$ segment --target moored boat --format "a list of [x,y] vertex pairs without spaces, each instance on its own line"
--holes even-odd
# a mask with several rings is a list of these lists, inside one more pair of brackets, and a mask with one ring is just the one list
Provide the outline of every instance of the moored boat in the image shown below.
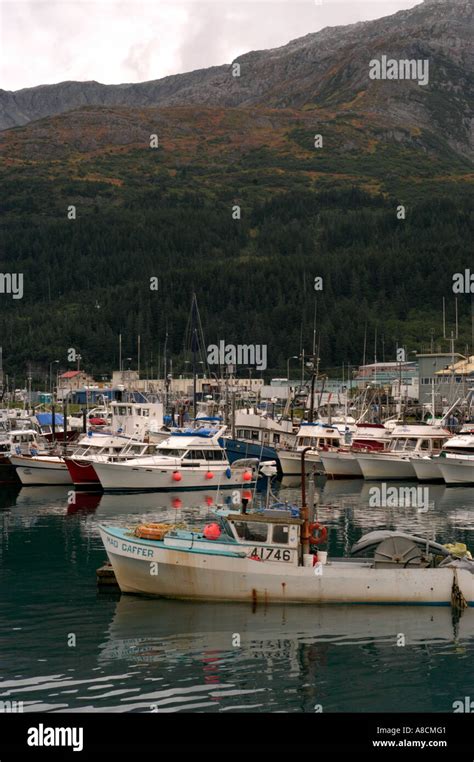
[[31,486],[36,485],[72,485],[70,474],[61,456],[49,455],[14,455],[10,456],[11,463],[16,468],[17,474],[22,484]]
[[448,485],[461,484],[474,484],[474,455],[455,456],[447,455],[438,459],[438,465],[444,480]]
[[362,538],[352,549],[353,556],[373,552],[373,558],[334,558],[324,564],[313,554],[303,553],[307,531],[316,532],[315,526],[308,527],[306,520],[281,511],[248,514],[241,513],[221,515],[201,532],[185,530],[175,526],[157,529],[160,539],[152,539],[154,525],[137,527],[134,531],[121,527],[99,527],[102,540],[122,592],[166,597],[212,601],[246,601],[265,604],[274,603],[338,604],[342,603],[444,605],[474,605],[474,563],[468,555],[458,558],[442,545],[428,543],[426,539],[395,532],[373,532]]
[[295,447],[291,449],[279,449],[278,454],[282,476],[285,478],[290,477],[296,480],[301,480],[301,454],[303,450],[309,448],[305,455],[305,469],[306,475],[323,470],[321,458],[321,451],[337,450],[344,442],[344,437],[337,427],[316,422],[314,423],[302,423],[297,433]]
[[336,450],[321,451],[320,455],[325,475],[330,478],[362,478],[362,472],[356,456],[364,452],[378,452],[383,451],[390,441],[389,433],[382,424],[356,424],[356,430],[350,447],[345,446]]
[[443,445],[451,436],[449,431],[439,426],[419,425],[401,425],[394,428],[391,434],[391,440],[388,450],[384,452],[361,453],[356,456],[364,478],[371,480],[416,480],[416,475],[413,465],[413,458],[422,458],[426,456],[439,454]]
[[158,446],[154,455],[130,459],[124,462],[94,462],[94,469],[105,491],[153,491],[178,489],[206,489],[214,485],[220,489],[227,489],[253,485],[257,477],[256,465],[250,460],[236,461],[230,466],[225,450],[219,445],[219,438],[223,435],[225,428],[218,429],[192,429],[174,432],[170,437]]

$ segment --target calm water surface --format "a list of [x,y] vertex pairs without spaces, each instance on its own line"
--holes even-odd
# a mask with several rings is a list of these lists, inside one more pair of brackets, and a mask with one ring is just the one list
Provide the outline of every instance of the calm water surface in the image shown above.
[[[216,496],[210,493],[129,496],[79,495],[76,504],[68,505],[68,491],[61,487],[10,489],[0,486],[0,700],[23,701],[24,711],[107,711],[111,712],[240,711],[314,712],[317,706],[325,712],[367,712],[452,711],[452,701],[474,694],[474,609],[467,610],[455,625],[449,608],[409,607],[339,607],[271,606],[265,609],[243,604],[209,604],[155,600],[97,591],[95,573],[106,557],[96,528],[100,522],[127,525],[140,519],[195,518],[196,523],[205,518]],[[330,555],[344,555],[363,532],[385,527],[419,533],[433,532],[441,543],[459,539],[474,551],[474,488],[430,486],[430,499],[435,503],[426,513],[415,508],[369,508],[369,485],[358,481],[320,483],[317,490],[322,504],[317,517],[328,526]],[[297,499],[299,491],[281,488],[280,499]],[[406,646],[396,645],[403,633]]]

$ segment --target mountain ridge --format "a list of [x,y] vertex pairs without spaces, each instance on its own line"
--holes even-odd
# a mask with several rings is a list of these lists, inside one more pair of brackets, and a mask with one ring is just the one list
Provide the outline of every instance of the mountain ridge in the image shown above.
[[[473,96],[473,53],[469,30],[473,15],[472,0],[430,0],[386,17],[345,26],[327,27],[291,41],[281,47],[244,53],[232,62],[241,66],[240,76],[232,77],[232,64],[220,65],[139,83],[106,85],[96,81],[78,82],[73,80],[14,91],[0,91],[0,129],[5,130],[87,106],[159,107],[201,105],[220,107],[249,107],[314,109],[332,107],[347,111],[355,101],[357,110],[366,114],[383,113],[396,125],[406,123],[420,127],[427,124],[440,131],[450,146],[460,154],[469,157],[474,156],[474,137],[470,100]],[[396,58],[429,58],[431,62],[431,80],[426,89],[414,82],[372,81],[367,77],[370,59],[383,54]]]

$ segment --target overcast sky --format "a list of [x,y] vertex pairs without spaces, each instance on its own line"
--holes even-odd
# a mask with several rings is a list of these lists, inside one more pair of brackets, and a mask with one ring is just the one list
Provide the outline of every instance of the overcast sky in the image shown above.
[[231,62],[238,55],[253,50],[276,47],[296,38],[328,26],[342,25],[384,16],[418,5],[422,0],[277,0],[209,0],[58,0],[0,0],[0,87],[9,90],[69,80],[95,80],[105,83],[139,82],[199,68]]

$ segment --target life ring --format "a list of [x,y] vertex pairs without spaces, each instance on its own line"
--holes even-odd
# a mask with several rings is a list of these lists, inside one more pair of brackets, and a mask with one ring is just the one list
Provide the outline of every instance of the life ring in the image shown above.
[[138,537],[144,539],[158,540],[162,540],[164,536],[172,527],[168,525],[156,523],[148,523],[150,524],[139,525],[135,530],[134,534]]
[[[327,527],[321,525],[317,522],[310,524],[309,528],[310,536],[310,545],[318,545],[322,544],[327,540],[328,532]],[[318,531],[317,535],[313,534]]]

